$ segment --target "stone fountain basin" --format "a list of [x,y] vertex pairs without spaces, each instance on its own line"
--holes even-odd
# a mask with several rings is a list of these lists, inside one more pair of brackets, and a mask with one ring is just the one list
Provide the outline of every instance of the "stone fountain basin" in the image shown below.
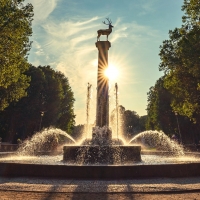
[[34,164],[10,163],[0,163],[0,176],[11,177],[45,177],[54,178],[77,179],[107,179],[111,180],[113,179],[117,180],[121,179],[148,178],[155,178],[159,177],[172,178],[185,177],[200,176],[200,163],[186,163],[178,164],[156,165],[107,165],[109,166],[103,165],[82,165],[84,166],[76,165],[56,165]]
[[105,164],[83,164],[85,165],[68,163],[62,161],[62,154],[55,156],[23,156],[15,155],[3,158],[0,159],[0,176],[15,177],[46,177],[53,178],[76,179],[103,179],[116,180],[120,179],[149,178],[165,177],[168,178],[185,177],[200,176],[200,154],[196,153],[195,158],[190,157],[190,155],[185,155],[183,159],[174,157],[175,158],[158,155],[153,155],[149,152],[145,155],[142,150],[142,162],[135,162],[131,164],[117,164],[113,165]]
[[64,146],[63,149],[63,160],[67,162],[73,163],[88,164],[116,164],[129,163],[140,162],[141,160],[141,146],[133,146],[113,145],[101,145],[103,146],[95,145],[82,145],[80,146]]

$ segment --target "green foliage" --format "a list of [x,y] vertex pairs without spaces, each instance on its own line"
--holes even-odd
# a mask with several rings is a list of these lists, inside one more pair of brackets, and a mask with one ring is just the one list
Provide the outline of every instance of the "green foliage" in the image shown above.
[[199,137],[198,135],[198,131],[200,127],[199,124],[193,124],[191,120],[186,116],[180,116],[178,112],[174,112],[171,106],[172,99],[174,98],[172,94],[164,87],[165,77],[165,76],[159,79],[156,83],[154,87],[151,87],[149,92],[148,93],[147,119],[146,124],[146,129],[151,130],[160,130],[164,131],[164,133],[171,137],[171,136],[175,134],[179,139],[181,137],[183,142],[186,143],[193,143],[195,137]]
[[[2,136],[8,140],[13,140],[18,133],[18,138],[26,138],[29,134],[29,136],[43,128],[51,126],[54,126],[70,133],[71,133],[73,127],[75,122],[74,119],[75,118],[73,104],[74,106],[74,100],[73,93],[69,84],[68,80],[61,72],[57,72],[50,68],[50,66],[41,67],[41,66],[38,67],[30,66],[29,70],[26,73],[26,75],[31,77],[30,87],[27,90],[27,97],[23,98],[16,103],[13,103],[1,113],[2,118],[0,118],[0,133],[6,133]],[[40,116],[43,111],[44,115]]]
[[[199,121],[200,113],[200,51],[200,2],[195,0],[184,0],[184,4],[181,9],[186,12],[182,18],[183,24],[181,28],[177,28],[169,31],[169,39],[164,41],[160,49],[160,54],[161,62],[159,68],[162,71],[166,74],[156,82],[155,86],[150,88],[148,95],[148,104],[147,108],[148,116],[146,127],[148,129],[153,129],[162,130],[169,135],[176,134],[180,137],[178,129],[178,122],[180,126],[180,133],[185,143],[193,142],[194,138],[198,138],[199,132],[198,132],[200,125]],[[192,121],[197,123],[193,125]],[[177,111],[178,115],[174,116]]]
[[80,124],[75,126],[74,127],[72,133],[74,139],[77,141],[82,138],[83,134],[84,134],[85,126],[86,125]]
[[173,96],[171,103],[171,105],[174,111],[178,111],[181,115],[186,116],[195,121],[199,118],[200,114],[200,55],[200,25],[199,21],[200,17],[200,5],[199,1],[190,0],[185,0],[182,8],[185,12],[185,16],[183,16],[183,24],[181,28],[176,28],[172,31],[169,32],[169,40],[164,41],[159,54],[161,59],[160,70],[164,71],[166,75],[164,82],[164,86]]
[[[119,105],[118,110],[118,125],[119,131],[121,131],[125,137],[133,136],[135,134],[145,130],[146,116],[144,116],[140,117],[135,111],[127,110],[121,105]],[[116,129],[116,123],[117,119],[116,114],[116,109],[114,109],[111,114],[111,123],[114,129]],[[112,130],[115,132],[116,132],[116,130]]]
[[31,80],[23,73],[28,69],[27,54],[30,49],[31,45],[29,38],[32,33],[31,25],[33,14],[33,6],[30,4],[24,5],[22,0],[1,0],[0,5],[0,67],[0,110],[2,110],[9,105],[10,102],[16,101],[20,99],[21,97],[26,96],[26,88],[30,85],[27,83]]
[[148,115],[146,124],[146,128],[149,130],[163,130],[166,134],[170,134],[170,135],[174,134],[177,126],[176,125],[175,114],[174,114],[170,105],[172,96],[169,92],[169,91],[164,88],[164,81],[165,77],[161,77],[156,83],[154,87],[151,87],[149,92],[148,93],[148,102],[147,111]]
[[200,2],[197,0],[184,0],[184,5],[182,6],[182,10],[185,11],[185,15],[182,18],[183,23],[190,24],[194,25],[199,24],[200,18]]

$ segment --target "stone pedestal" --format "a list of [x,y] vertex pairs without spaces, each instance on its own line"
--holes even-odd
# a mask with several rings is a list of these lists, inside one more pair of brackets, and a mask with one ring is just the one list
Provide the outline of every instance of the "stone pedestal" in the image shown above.
[[108,66],[108,51],[111,46],[110,41],[99,41],[95,43],[98,50],[98,63],[97,86],[97,96],[96,119],[96,127],[93,128],[92,136],[92,140],[86,139],[81,146],[63,146],[63,160],[70,163],[81,164],[121,164],[139,162],[141,161],[141,146],[124,146],[121,140],[112,138],[112,132],[109,126],[109,82],[108,77],[105,76],[105,71]]
[[96,43],[96,48],[97,46],[99,52],[98,55],[98,66],[97,85],[97,99],[96,118],[96,126],[101,127],[105,126],[109,127],[109,98],[108,94],[109,86],[108,77],[105,76],[105,71],[108,66],[108,51],[111,46],[110,42],[108,41],[99,41],[97,42]]

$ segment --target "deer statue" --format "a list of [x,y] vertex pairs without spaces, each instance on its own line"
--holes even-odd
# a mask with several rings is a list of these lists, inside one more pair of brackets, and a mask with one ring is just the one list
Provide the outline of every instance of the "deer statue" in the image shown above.
[[108,24],[105,23],[105,21],[102,22],[110,27],[107,29],[101,29],[97,31],[98,35],[97,37],[97,41],[100,41],[100,39],[99,39],[101,35],[107,35],[107,42],[108,40],[108,36],[112,31],[113,26],[112,25],[112,21],[108,18],[106,18],[108,22]]

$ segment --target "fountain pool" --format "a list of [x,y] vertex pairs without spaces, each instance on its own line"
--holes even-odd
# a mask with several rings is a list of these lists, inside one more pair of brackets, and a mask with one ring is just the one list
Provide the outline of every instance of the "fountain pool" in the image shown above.
[[102,164],[82,165],[70,163],[66,163],[62,161],[62,154],[55,156],[13,156],[5,158],[0,158],[0,176],[13,177],[44,177],[53,178],[76,179],[83,179],[85,180],[90,179],[117,180],[121,179],[148,178],[164,177],[171,178],[200,176],[200,159],[199,155],[193,156],[179,156],[178,158],[173,156],[147,155],[142,153],[142,161],[131,164],[130,163],[124,164],[108,165]]
[[[158,155],[159,153],[160,152],[142,151],[141,154],[142,161],[141,162],[117,164],[113,164],[113,166],[117,166],[121,165],[125,166],[136,165],[134,166],[147,165],[157,165],[170,164],[174,164],[193,163],[200,162],[200,154],[193,155],[187,154],[183,156],[174,156]],[[78,166],[84,166],[82,165],[88,166],[92,164],[76,164],[68,162],[63,162],[63,157],[62,152],[58,153],[58,155],[54,155],[50,156],[48,155],[32,156],[21,156],[13,154],[12,156],[4,157],[5,158],[0,158],[0,163],[12,163],[31,164],[52,165],[56,165],[73,166],[77,165]],[[98,166],[110,166],[108,165],[102,164],[97,163],[91,165]]]
[[[48,142],[44,138],[52,139],[52,137],[60,134],[68,138],[68,142],[71,147],[75,146],[74,140],[69,136],[58,129],[50,129],[46,129],[41,132],[37,133],[30,140],[25,142],[19,150],[11,156],[4,157],[0,158],[0,176],[28,176],[60,178],[73,179],[123,179],[159,177],[177,177],[200,176],[200,153],[195,153],[183,152],[182,147],[170,140],[163,132],[151,131],[140,133],[129,142],[137,142],[142,141],[141,161],[133,162],[117,162],[112,164],[100,163],[88,163],[80,162],[76,163],[68,161],[63,161],[63,155],[62,148],[63,144],[56,149],[47,151],[38,151]],[[152,144],[153,150],[148,150]],[[35,149],[39,149],[36,153]],[[156,147],[159,150],[155,150]]]

